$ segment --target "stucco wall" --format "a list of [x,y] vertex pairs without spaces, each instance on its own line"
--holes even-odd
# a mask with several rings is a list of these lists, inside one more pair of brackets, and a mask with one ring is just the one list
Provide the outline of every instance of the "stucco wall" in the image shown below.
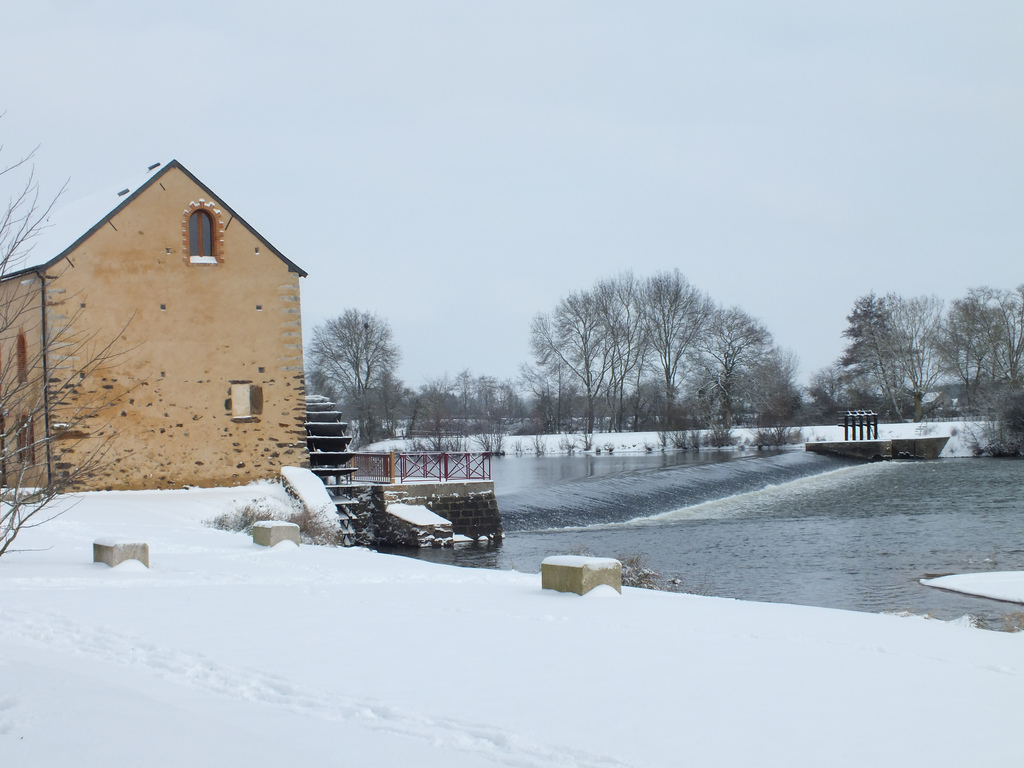
[[[75,389],[66,408],[88,402],[115,402],[88,421],[91,440],[114,436],[110,465],[89,487],[126,489],[237,484],[276,476],[282,464],[308,465],[304,436],[304,398],[299,277],[249,229],[181,171],[172,167],[48,273],[47,319],[49,330],[89,339],[74,360],[52,366],[51,382],[61,387],[73,376]],[[217,264],[192,264],[189,259],[185,229],[189,210],[204,204],[217,222]],[[232,418],[232,384],[260,387],[263,408],[243,422]],[[72,373],[84,360],[98,356],[109,361],[82,379]],[[74,455],[59,458],[64,467],[74,463]]]

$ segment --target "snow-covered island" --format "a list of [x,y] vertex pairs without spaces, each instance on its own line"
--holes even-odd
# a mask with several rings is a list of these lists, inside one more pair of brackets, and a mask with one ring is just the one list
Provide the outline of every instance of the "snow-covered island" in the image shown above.
[[[0,761],[5,767],[140,764],[155,766],[568,766],[961,766],[981,759],[1011,766],[1019,760],[1019,720],[1024,707],[1024,635],[977,630],[961,623],[636,590],[597,590],[586,597],[541,590],[539,574],[461,569],[353,549],[306,546],[256,547],[249,537],[204,526],[238,500],[268,492],[265,485],[234,489],[82,494],[59,518],[18,538],[21,551],[0,558]],[[131,560],[115,568],[91,562],[92,541],[109,535],[149,543],[151,569]]]

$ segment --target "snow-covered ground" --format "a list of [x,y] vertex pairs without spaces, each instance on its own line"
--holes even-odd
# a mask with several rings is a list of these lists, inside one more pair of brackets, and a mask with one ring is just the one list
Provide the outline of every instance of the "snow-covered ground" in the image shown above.
[[[119,765],[180,766],[617,766],[960,766],[982,760],[998,765],[1018,764],[1020,716],[1024,709],[1024,635],[985,631],[954,623],[636,590],[598,590],[584,597],[541,590],[538,574],[461,569],[359,550],[287,545],[258,548],[245,536],[202,526],[238,498],[268,492],[263,488],[84,494],[64,515],[18,539],[25,551],[0,558],[0,764],[6,768]],[[152,570],[131,561],[113,569],[92,562],[91,542],[105,535],[149,542]]]
[[[949,441],[941,454],[943,458],[972,456],[976,440],[983,439],[983,424],[976,422],[924,422],[910,423],[878,424],[879,439],[950,436]],[[583,450],[583,434],[549,434],[540,435],[509,436],[504,439],[503,448],[507,454],[519,453],[535,455],[539,445],[545,455],[567,454],[567,445],[572,444],[577,452]],[[662,450],[659,432],[594,433],[591,450],[611,451],[615,453],[640,453]],[[801,449],[804,442],[843,440],[843,427],[826,425],[803,427],[792,431],[797,440],[793,448]],[[756,446],[755,429],[737,428],[732,431],[736,445],[728,450],[742,450]],[[409,451],[413,441],[401,439],[378,441],[362,451]],[[480,450],[473,437],[467,439],[469,450]]]

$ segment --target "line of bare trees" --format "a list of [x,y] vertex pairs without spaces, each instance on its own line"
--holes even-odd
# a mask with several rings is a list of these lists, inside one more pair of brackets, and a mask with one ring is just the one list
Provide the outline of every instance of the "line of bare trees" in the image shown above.
[[411,393],[408,402],[407,434],[428,450],[462,450],[470,448],[499,453],[505,450],[505,436],[522,428],[526,420],[526,412],[517,381],[510,379],[501,380],[487,375],[474,376],[468,368],[453,377],[445,375],[428,380],[416,393]]
[[720,307],[676,270],[638,279],[631,271],[598,282],[592,289],[570,293],[549,313],[537,314],[531,325],[532,364],[523,367],[523,381],[535,400],[544,431],[638,430],[643,429],[676,430],[711,427],[727,433],[736,422],[776,427],[790,424],[800,405],[796,357],[776,345],[765,325],[738,307]]
[[834,365],[815,374],[807,391],[811,413],[831,413],[839,406],[873,408],[892,420],[920,420],[939,411],[972,419],[999,420],[1020,409],[1024,384],[1024,284],[1012,290],[977,287],[947,306],[935,296],[904,297],[893,293],[881,296],[871,293],[856,299],[843,335],[848,345]]
[[314,329],[306,367],[308,383],[311,391],[343,403],[355,429],[357,441],[367,442],[396,434],[402,403],[408,396],[404,386],[394,375],[401,356],[388,321],[378,315],[350,308]]
[[592,289],[570,293],[549,313],[537,314],[531,325],[532,364],[523,365],[519,380],[473,375],[469,370],[430,379],[414,392],[394,377],[400,354],[385,318],[351,309],[314,330],[307,366],[310,389],[340,401],[354,422],[361,443],[395,435],[401,421],[405,432],[433,449],[466,447],[470,435],[483,450],[501,451],[505,435],[514,432],[591,434],[595,431],[649,430],[676,431],[712,427],[725,439],[734,424],[742,422],[782,431],[793,422],[801,402],[795,356],[777,347],[765,325],[739,308],[720,307],[676,271],[640,278],[629,272],[597,282]]
[[363,442],[404,432],[433,449],[475,447],[500,452],[506,434],[565,433],[587,435],[599,431],[657,430],[667,434],[710,429],[712,443],[727,444],[731,428],[739,424],[758,427],[765,442],[783,442],[789,426],[832,422],[838,410],[868,408],[893,421],[953,416],[991,421],[1007,428],[1024,449],[1024,285],[1012,290],[977,287],[947,306],[934,296],[866,295],[855,299],[843,337],[847,345],[834,364],[814,374],[807,388],[797,386],[797,357],[776,345],[765,325],[738,307],[721,307],[676,270],[641,278],[628,271],[567,295],[549,312],[537,314],[530,326],[531,362],[522,366],[519,379],[502,380],[468,371],[432,378],[413,391],[394,376],[400,354],[385,319],[351,309],[315,331],[308,369],[312,389],[340,400],[355,419]]
[[314,329],[306,366],[308,385],[311,392],[327,396],[341,404],[353,427],[357,445],[402,434],[417,438],[431,450],[459,450],[468,447],[467,436],[475,436],[479,449],[498,452],[502,451],[503,437],[525,420],[517,382],[486,376],[474,376],[467,368],[454,377],[444,375],[429,379],[415,392],[397,378],[396,369],[402,355],[387,320],[379,315],[348,308],[338,317],[327,321]]

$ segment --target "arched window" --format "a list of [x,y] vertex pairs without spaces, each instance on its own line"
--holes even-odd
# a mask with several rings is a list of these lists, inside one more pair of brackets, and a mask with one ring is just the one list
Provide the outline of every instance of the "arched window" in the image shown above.
[[28,381],[27,360],[27,344],[24,332],[20,332],[17,338],[16,347],[17,371],[18,381],[24,383]]
[[213,219],[206,211],[196,210],[189,216],[189,252],[191,257],[204,257],[211,258],[215,256],[214,251]]

